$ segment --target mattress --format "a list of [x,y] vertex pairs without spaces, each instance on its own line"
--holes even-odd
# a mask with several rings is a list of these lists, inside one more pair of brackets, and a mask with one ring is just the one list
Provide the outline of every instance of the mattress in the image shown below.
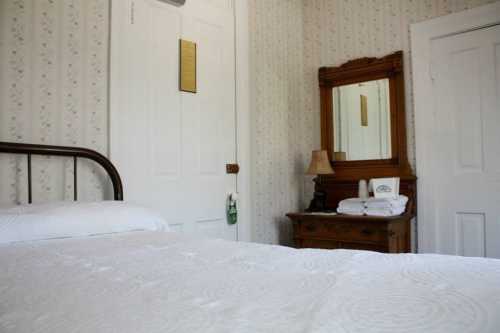
[[0,246],[0,332],[274,332],[500,332],[500,260],[435,255],[383,254],[368,251],[294,249],[285,247],[202,239],[166,232],[135,232],[103,236],[22,243]]

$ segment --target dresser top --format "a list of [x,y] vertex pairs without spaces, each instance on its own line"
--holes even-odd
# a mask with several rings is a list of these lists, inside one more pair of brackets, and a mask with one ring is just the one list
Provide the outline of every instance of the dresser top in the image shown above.
[[412,214],[407,212],[401,215],[395,216],[386,216],[388,217],[380,216],[358,215],[351,215],[335,213],[309,212],[294,212],[286,214],[286,216],[293,220],[302,220],[313,219],[318,220],[318,219],[338,221],[342,220],[346,221],[379,222],[398,221],[400,220],[405,221],[413,218],[415,216]]

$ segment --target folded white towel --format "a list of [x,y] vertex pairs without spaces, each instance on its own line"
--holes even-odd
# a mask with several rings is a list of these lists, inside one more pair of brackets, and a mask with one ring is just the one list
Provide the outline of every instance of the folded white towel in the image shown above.
[[384,216],[395,216],[400,215],[405,212],[407,202],[409,198],[403,195],[400,195],[396,198],[374,198],[372,197],[367,199],[355,198],[350,198],[340,201],[338,207],[337,212],[339,213],[351,215],[361,215]]
[[350,199],[345,199],[339,202],[338,208],[356,211],[362,211],[365,207],[365,203],[364,199],[358,198],[348,198]]
[[364,208],[358,209],[353,209],[343,208],[339,207],[337,210],[338,213],[349,215],[354,215],[361,216],[365,214],[365,210]]
[[365,213],[367,214],[365,215],[376,216],[385,216],[383,217],[392,216],[396,216],[400,215],[405,212],[405,207],[393,207],[391,208],[366,208]]
[[362,203],[366,201],[366,199],[361,199],[363,198],[354,197],[356,198],[349,198],[342,200],[341,200],[339,204],[344,203]]
[[399,195],[398,197],[394,199],[388,198],[368,198],[365,203],[365,207],[370,208],[389,208],[387,209],[405,207],[408,201],[408,197],[407,197],[403,195]]

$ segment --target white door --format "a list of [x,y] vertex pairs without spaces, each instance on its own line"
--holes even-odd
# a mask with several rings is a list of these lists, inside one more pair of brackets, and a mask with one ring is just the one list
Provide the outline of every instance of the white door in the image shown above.
[[[388,95],[388,79],[369,81],[357,84],[346,85],[336,89],[334,93],[335,98],[335,102],[338,106],[340,113],[337,117],[336,121],[340,124],[341,128],[335,141],[336,146],[336,151],[342,151],[347,153],[347,160],[360,160],[388,158],[390,155],[390,121]],[[365,96],[367,103],[367,124],[362,124],[361,107],[361,96]]]
[[[232,1],[222,0],[217,1],[193,0],[187,1],[185,6],[179,7],[157,0],[120,0],[112,2],[111,105],[111,158],[121,173],[124,183],[124,195],[126,200],[149,206],[161,212],[174,230],[233,240],[237,240],[237,227],[227,223],[225,210],[227,194],[236,191],[236,174],[226,174],[225,163],[234,163],[236,156],[234,18]],[[179,92],[179,42],[180,38],[195,42],[197,46],[197,93]]]
[[424,228],[423,238],[435,238],[435,252],[449,254],[500,258],[500,80],[500,25],[433,39],[430,44],[430,75],[432,79],[432,95],[427,97],[432,101],[432,111],[426,114],[426,118],[420,121],[428,125],[428,137],[420,140],[427,143],[425,161],[427,171],[420,175],[427,184],[431,184],[421,196],[431,196],[433,203],[426,208],[433,210],[419,217],[428,227]]

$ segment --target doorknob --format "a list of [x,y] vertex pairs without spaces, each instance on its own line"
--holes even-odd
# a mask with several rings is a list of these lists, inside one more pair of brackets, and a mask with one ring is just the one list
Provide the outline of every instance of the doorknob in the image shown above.
[[238,174],[239,170],[239,165],[235,163],[236,164],[226,164],[226,173],[229,174]]

